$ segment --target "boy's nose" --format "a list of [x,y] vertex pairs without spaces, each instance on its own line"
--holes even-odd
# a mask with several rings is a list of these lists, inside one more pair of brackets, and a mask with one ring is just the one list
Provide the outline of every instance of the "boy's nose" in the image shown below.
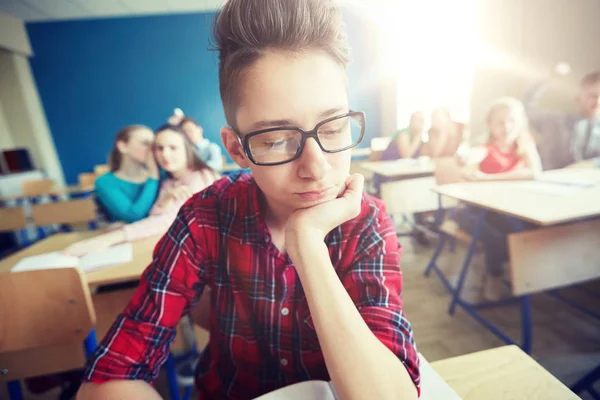
[[330,169],[330,166],[327,161],[324,153],[319,146],[315,139],[311,138],[306,140],[301,156],[298,160],[299,164],[298,173],[299,177],[304,179],[319,180],[324,178],[328,169]]

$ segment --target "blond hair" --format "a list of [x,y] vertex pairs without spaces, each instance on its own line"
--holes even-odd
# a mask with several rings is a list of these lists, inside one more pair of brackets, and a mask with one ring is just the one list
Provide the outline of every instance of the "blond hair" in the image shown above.
[[[493,102],[489,108],[486,117],[486,122],[489,127],[490,120],[493,113],[499,110],[503,110],[508,109],[513,117],[515,124],[514,131],[516,132],[516,136],[515,140],[517,145],[517,151],[519,155],[524,155],[526,150],[526,146],[531,140],[531,135],[529,129],[529,122],[525,108],[522,102],[513,97],[501,97]],[[489,130],[488,132],[488,143],[492,139]]]

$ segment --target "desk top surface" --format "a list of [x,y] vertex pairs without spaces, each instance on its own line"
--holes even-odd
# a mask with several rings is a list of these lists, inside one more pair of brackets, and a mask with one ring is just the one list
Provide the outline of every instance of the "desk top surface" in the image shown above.
[[513,345],[501,347],[433,362],[430,364],[450,386],[465,400],[502,400],[506,399],[519,400],[557,400],[580,399],[573,392],[518,347]]
[[[141,240],[132,243],[133,249],[133,257],[131,262],[104,268],[94,271],[89,272],[85,274],[89,284],[95,286],[99,285],[133,281],[139,279],[143,271],[151,262],[153,249],[162,235],[157,235]],[[0,273],[10,272],[11,269],[21,258],[62,250],[71,244],[83,239],[89,238],[99,234],[98,232],[90,231],[79,232],[56,234],[40,241],[0,261]]]
[[433,189],[437,193],[480,207],[518,218],[542,226],[546,226],[570,222],[600,216],[600,169],[563,169],[543,173],[540,179],[533,181],[514,181],[461,183],[438,186]]
[[399,178],[411,176],[422,176],[433,175],[435,170],[435,166],[433,162],[429,160],[407,159],[399,159],[401,160],[366,162],[360,163],[360,167],[379,175],[389,178]]
[[94,192],[95,190],[94,186],[88,186],[84,187],[77,185],[73,185],[75,186],[70,186],[55,188],[52,193],[41,195],[30,196],[22,194],[10,195],[0,197],[0,202],[6,201],[10,201],[28,198],[32,198],[52,196],[56,196]]

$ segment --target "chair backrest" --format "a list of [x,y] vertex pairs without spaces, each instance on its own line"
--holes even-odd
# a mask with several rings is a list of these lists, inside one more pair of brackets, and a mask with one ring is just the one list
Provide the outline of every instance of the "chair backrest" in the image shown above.
[[27,226],[26,216],[24,211],[22,207],[8,207],[6,208],[0,208],[0,232],[10,232],[25,229]]
[[78,175],[78,182],[80,187],[85,188],[89,187],[93,187],[95,183],[95,181],[98,175],[94,173],[82,173]]
[[50,179],[38,179],[40,180],[22,181],[22,191],[25,196],[38,196],[54,194],[53,193],[55,186],[54,181]]
[[[75,346],[76,349],[83,349],[82,343],[97,322],[89,289],[82,272],[76,268],[61,268],[0,274],[0,370],[7,370],[7,374],[0,374],[0,381],[8,381],[42,373],[55,372],[71,368],[78,365],[68,365],[58,360],[43,360],[41,355],[58,354],[60,350]],[[62,354],[68,358],[71,354]]]
[[442,158],[435,158],[435,171],[434,175],[437,185],[441,185],[455,183],[460,182],[461,180],[462,167],[460,166],[456,157],[446,157]]
[[96,176],[100,176],[106,173],[110,172],[110,167],[107,165],[96,165],[94,169],[94,173]]
[[38,226],[43,226],[57,224],[75,224],[91,222],[97,220],[96,208],[95,201],[91,198],[86,198],[59,202],[55,202],[33,205],[31,210],[34,223]]

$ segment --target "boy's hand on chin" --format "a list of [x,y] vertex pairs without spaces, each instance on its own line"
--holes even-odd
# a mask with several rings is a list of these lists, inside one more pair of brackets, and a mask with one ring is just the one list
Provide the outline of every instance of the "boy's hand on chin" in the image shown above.
[[360,214],[362,194],[364,185],[364,177],[359,174],[353,174],[346,179],[344,192],[337,198],[309,208],[299,210],[293,213],[288,222],[286,229],[286,248],[293,251],[301,239],[308,239],[323,242],[327,233],[343,223],[356,217]]

